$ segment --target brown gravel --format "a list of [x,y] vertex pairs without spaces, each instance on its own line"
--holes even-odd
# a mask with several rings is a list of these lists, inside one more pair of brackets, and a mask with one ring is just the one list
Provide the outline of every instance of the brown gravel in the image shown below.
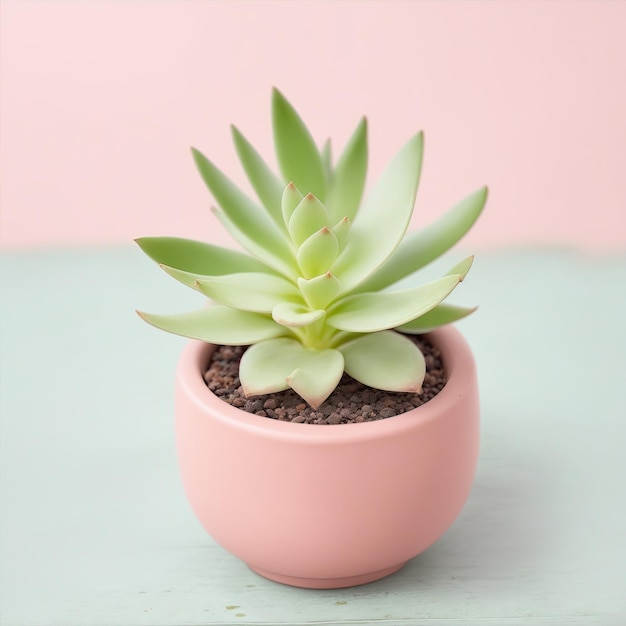
[[439,393],[447,381],[440,353],[425,336],[410,336],[425,355],[426,371],[422,394],[413,394],[382,391],[363,385],[345,374],[336,389],[316,411],[291,389],[263,396],[245,398],[238,377],[240,358],[247,348],[236,346],[218,346],[213,354],[204,378],[209,389],[225,402],[250,413],[283,421],[314,424],[339,424],[379,420],[403,413],[422,405]]

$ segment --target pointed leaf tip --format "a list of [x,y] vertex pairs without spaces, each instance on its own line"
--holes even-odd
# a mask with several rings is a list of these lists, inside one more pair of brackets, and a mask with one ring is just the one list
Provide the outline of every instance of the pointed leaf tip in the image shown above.
[[291,302],[281,302],[274,307],[272,311],[272,317],[275,322],[282,326],[298,328],[310,325],[319,320],[325,317],[325,311],[321,309],[312,311],[303,305],[298,304]]
[[284,226],[280,204],[283,191],[283,183],[265,162],[259,153],[239,130],[231,124],[231,133],[237,154],[247,176],[260,201],[268,213],[281,229],[284,230]]
[[328,219],[328,213],[324,205],[312,194],[308,194],[293,210],[288,225],[288,230],[293,242],[299,246],[307,239],[322,228],[327,225]]
[[366,279],[392,255],[404,236],[412,215],[420,176],[423,150],[422,143],[422,135],[419,133],[406,142],[387,167],[359,210],[351,229],[350,234],[333,270],[342,282],[346,290],[350,290]]
[[298,363],[298,367],[286,378],[290,387],[310,404],[312,408],[316,409],[326,400],[339,384],[344,371],[344,357],[338,350],[330,349],[318,351],[305,349]]
[[269,316],[247,311],[240,311],[220,304],[198,310],[180,314],[168,315],[149,314],[141,312],[140,317],[149,324],[167,332],[212,343],[231,345],[247,345],[285,334],[285,329],[276,324]]
[[473,307],[467,308],[443,303],[438,305],[428,312],[397,328],[397,331],[408,334],[423,334],[431,331],[438,327],[452,323],[464,318],[476,311],[478,307]]
[[296,254],[297,263],[304,277],[310,279],[327,272],[338,254],[339,246],[337,238],[331,230],[326,227],[323,227],[305,240],[299,247]]
[[309,306],[313,309],[324,309],[339,295],[341,288],[339,281],[335,278],[329,270],[325,273],[310,279],[299,277],[297,282],[300,290]]
[[289,338],[277,338],[255,344],[244,353],[240,365],[240,379],[246,395],[261,395],[286,389],[290,386],[309,403],[316,408],[324,401],[337,385],[343,373],[343,356],[337,350],[312,350],[304,347],[299,341]]
[[355,216],[359,208],[365,185],[368,161],[367,130],[367,118],[362,118],[349,140],[332,172],[332,177],[326,200],[327,206],[335,222],[343,215]]
[[447,272],[446,276],[451,276],[455,275],[459,277],[459,282],[462,282],[469,271],[473,263],[474,259],[474,254],[465,259],[455,265],[452,269]]
[[[166,271],[173,268],[190,274],[207,275],[225,274],[237,272],[250,271],[271,272],[268,266],[263,263],[244,253],[199,241],[173,237],[143,237],[138,242],[143,252],[156,262]],[[186,279],[184,284],[189,284]]]
[[272,120],[274,135],[274,141],[277,159],[284,179],[294,181],[299,188],[306,192],[310,191],[323,201],[325,197],[327,184],[324,166],[313,137],[295,108],[290,104],[278,90],[274,89],[272,93]]
[[303,196],[292,181],[283,190],[281,197],[281,212],[284,226],[288,226],[290,220],[294,211],[303,200]]

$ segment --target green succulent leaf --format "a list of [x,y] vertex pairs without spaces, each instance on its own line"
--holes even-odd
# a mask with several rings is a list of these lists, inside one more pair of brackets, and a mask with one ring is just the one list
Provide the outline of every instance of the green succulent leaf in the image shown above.
[[[233,289],[240,291],[259,292],[259,297],[262,289],[268,289],[268,297],[292,299],[298,296],[298,291],[294,285],[285,279],[267,271],[249,272],[237,272],[222,275],[200,274],[188,272],[167,266],[161,265],[162,269],[171,276],[183,284],[199,291],[213,298],[202,287],[202,283],[232,285]],[[216,297],[214,299],[231,306],[240,307],[235,302],[235,298],[229,301]],[[241,306],[247,310],[263,310]],[[271,312],[271,307],[263,312]],[[240,299],[244,301],[243,293]],[[277,290],[280,284],[281,289]]]
[[153,260],[161,265],[198,275],[219,275],[240,272],[269,272],[273,271],[266,265],[247,254],[206,243],[182,238],[170,237],[143,237],[135,240],[142,250]]
[[459,275],[462,282],[472,266],[475,256],[471,255],[457,264],[451,269],[447,273],[446,275]]
[[290,182],[284,190],[281,199],[281,206],[284,225],[288,225],[294,211],[304,198],[293,182]]
[[328,191],[325,204],[334,223],[345,216],[353,220],[359,208],[365,186],[368,158],[367,135],[367,120],[363,118],[349,140],[334,170],[332,183]]
[[376,291],[382,289],[415,272],[437,258],[459,241],[477,220],[486,202],[488,191],[487,187],[483,187],[464,199],[440,218],[423,230],[408,233],[391,257],[378,271],[359,286],[357,291]]
[[312,278],[328,271],[337,256],[339,248],[337,238],[331,230],[326,227],[324,227],[304,241],[298,249],[296,258],[301,271],[305,278]]
[[344,372],[342,355],[338,350],[328,349],[316,353],[314,357],[302,363],[303,367],[297,368],[287,379],[291,388],[316,410],[336,388]]
[[278,90],[274,88],[272,100],[272,119],[277,159],[285,181],[293,181],[295,185],[305,193],[312,193],[323,201],[326,195],[326,175],[322,159],[312,136],[297,112]]
[[336,387],[343,373],[343,356],[336,350],[313,350],[306,348],[298,341],[288,338],[280,338],[257,343],[246,350],[240,362],[240,379],[246,396],[264,395],[284,390],[291,386],[314,408],[318,407]]
[[330,308],[326,321],[329,326],[343,331],[369,333],[392,328],[405,324],[432,309],[444,299],[456,286],[461,281],[458,275],[444,277],[422,286],[391,292],[383,292],[356,294],[339,301]]
[[297,265],[292,254],[290,259],[284,259],[280,256],[276,255],[270,250],[268,246],[259,242],[254,238],[249,236],[242,232],[222,210],[213,207],[213,213],[224,227],[237,242],[252,255],[277,272],[285,276],[292,276],[297,270]]
[[307,194],[298,205],[293,212],[289,221],[288,229],[294,243],[298,246],[300,245],[313,234],[322,228],[328,226],[328,213],[324,205],[313,194]]
[[[447,272],[446,271],[446,276],[458,276],[460,282],[463,282],[473,263],[474,257],[473,255],[463,260],[458,263]],[[406,288],[413,286],[413,282],[417,282],[420,277],[419,272],[416,272],[405,279],[402,283],[402,288]],[[394,289],[392,287],[382,292],[387,293]]]
[[285,224],[282,218],[281,202],[284,186],[283,181],[276,176],[255,149],[234,125],[231,127],[233,139],[237,153],[248,178],[261,202],[276,224],[284,231]]
[[321,151],[321,158],[326,176],[327,182],[332,185],[333,176],[332,157],[332,143],[330,137],[324,144]]
[[207,277],[206,275],[198,274],[184,271],[161,264],[160,266],[166,273],[186,286],[198,290],[197,281]]
[[341,290],[341,285],[337,278],[329,272],[327,272],[310,279],[298,278],[298,286],[308,305],[313,309],[324,309],[338,296]]
[[333,269],[346,291],[353,289],[379,267],[395,250],[405,233],[411,217],[420,176],[423,146],[423,133],[417,133],[399,152],[389,165],[372,191],[368,196],[353,223],[347,243],[339,256]]
[[442,303],[423,315],[397,328],[398,331],[408,334],[421,334],[429,332],[441,326],[455,322],[469,315],[475,311],[477,307],[466,308]]
[[240,362],[239,374],[243,389],[246,397],[269,394],[289,389],[287,378],[297,366],[298,358],[302,352],[296,346],[302,348],[301,344],[296,340],[288,338],[277,338],[263,341],[249,347],[244,353]]
[[383,331],[361,336],[339,347],[344,357],[345,363],[345,371],[354,379],[368,386],[389,391],[421,393],[425,372],[425,361],[421,352],[411,340],[393,331]]
[[138,315],[146,322],[162,330],[175,334],[211,343],[229,345],[246,345],[287,334],[285,328],[277,324],[267,315],[234,309],[223,305],[216,305],[202,309],[182,314],[168,315],[158,315],[137,311]]
[[[284,263],[289,263],[292,257],[292,252],[280,229],[264,211],[249,198],[200,152],[196,149],[192,149],[193,156],[197,167],[206,185],[212,193],[229,222],[244,235],[245,239],[255,243],[255,251],[261,248],[266,251],[264,256],[274,257]],[[247,248],[254,255],[253,251]]]
[[240,273],[214,277],[202,277],[197,282],[197,289],[210,298],[223,304],[243,310],[269,314],[278,303],[285,301],[297,302],[302,300],[297,288],[284,278],[264,273]]
[[314,310],[312,311],[303,305],[290,302],[281,302],[275,306],[272,312],[272,316],[275,322],[283,326],[296,328],[308,326],[324,318],[325,314],[325,310]]
[[351,224],[350,220],[346,215],[331,229],[337,238],[339,247],[339,250],[342,250],[349,236]]

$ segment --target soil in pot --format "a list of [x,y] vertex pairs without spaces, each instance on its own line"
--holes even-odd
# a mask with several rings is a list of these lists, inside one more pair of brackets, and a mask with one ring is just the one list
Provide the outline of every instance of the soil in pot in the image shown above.
[[435,397],[445,386],[447,378],[440,352],[425,335],[409,336],[425,355],[426,373],[421,394],[396,393],[372,388],[358,382],[345,374],[334,392],[316,411],[291,389],[273,394],[245,399],[238,375],[240,358],[247,348],[239,346],[218,346],[213,353],[204,378],[209,389],[223,401],[237,408],[263,417],[299,423],[332,425],[373,421],[395,416],[418,407]]

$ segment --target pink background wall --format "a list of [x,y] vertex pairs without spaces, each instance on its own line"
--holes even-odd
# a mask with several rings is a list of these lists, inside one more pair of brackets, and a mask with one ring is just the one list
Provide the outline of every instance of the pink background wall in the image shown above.
[[467,0],[448,2],[265,2],[2,2],[1,45],[1,243],[4,247],[125,242],[140,235],[166,234],[223,240],[224,234],[209,215],[210,199],[194,169],[187,147],[195,144],[238,181],[244,181],[230,144],[229,125],[232,121],[267,155],[270,150],[269,102],[271,85],[277,85],[301,112],[320,142],[330,133],[341,146],[363,112],[370,118],[370,177],[376,176],[408,136],[420,128],[426,131],[426,159],[414,224],[424,224],[484,182],[492,188],[488,210],[465,244],[498,247],[523,244],[572,244],[592,250],[626,249],[626,36],[626,2],[576,1],[476,2]]

